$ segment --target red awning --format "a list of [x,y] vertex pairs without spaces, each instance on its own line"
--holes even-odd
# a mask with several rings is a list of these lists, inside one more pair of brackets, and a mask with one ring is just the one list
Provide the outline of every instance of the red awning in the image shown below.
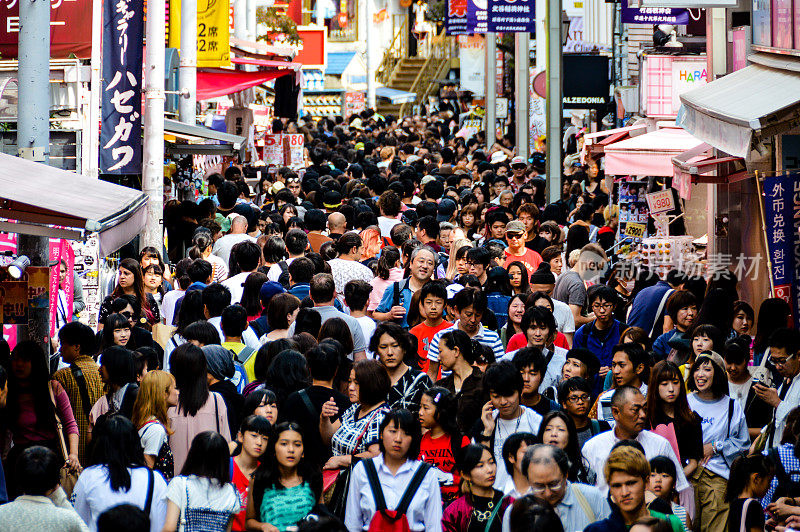
[[295,70],[289,69],[251,72],[228,70],[216,70],[212,71],[198,70],[197,75],[197,100],[209,99],[234,93],[253,87],[285,75],[293,74]]

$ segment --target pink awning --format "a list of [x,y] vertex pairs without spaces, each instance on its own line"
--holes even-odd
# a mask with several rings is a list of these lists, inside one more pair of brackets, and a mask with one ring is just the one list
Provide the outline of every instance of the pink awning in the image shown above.
[[227,95],[253,87],[285,75],[293,74],[295,70],[289,69],[282,70],[276,70],[253,72],[249,72],[229,70],[217,70],[213,71],[197,70],[197,101]]
[[605,173],[611,175],[626,175],[670,177],[674,175],[672,158],[703,143],[681,128],[673,128],[669,127],[657,130],[649,133],[624,140],[605,146]]

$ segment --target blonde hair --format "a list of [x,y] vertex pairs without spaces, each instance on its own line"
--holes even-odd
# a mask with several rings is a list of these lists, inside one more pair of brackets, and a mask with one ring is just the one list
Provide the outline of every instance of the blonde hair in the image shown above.
[[609,456],[604,467],[604,474],[607,484],[610,484],[610,480],[613,473],[618,472],[641,478],[647,481],[650,474],[650,466],[648,461],[644,454],[639,450],[629,446],[623,445],[613,450]]
[[153,370],[145,374],[140,383],[138,394],[133,408],[132,421],[137,430],[143,427],[153,416],[161,423],[169,435],[173,434],[167,413],[167,396],[171,386],[175,386],[175,379],[170,373],[160,370]]
[[454,240],[451,245],[448,265],[445,276],[448,279],[454,279],[456,272],[456,262],[455,258],[457,253],[460,248],[472,246],[472,241],[464,238],[460,239]]

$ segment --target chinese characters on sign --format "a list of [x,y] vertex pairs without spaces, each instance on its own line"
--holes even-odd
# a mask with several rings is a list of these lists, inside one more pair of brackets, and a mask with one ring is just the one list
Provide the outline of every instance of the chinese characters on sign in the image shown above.
[[494,32],[514,33],[515,32],[535,32],[536,21],[534,11],[534,0],[489,0],[489,4],[487,16],[488,22],[488,30]]
[[622,2],[622,23],[649,24],[661,24],[684,25],[689,23],[689,13],[687,9],[679,8],[656,7],[648,8],[639,8],[629,7],[626,2]]
[[786,300],[792,308],[796,327],[800,319],[797,310],[800,306],[800,239],[798,232],[800,225],[800,174],[790,174],[765,178],[764,191],[767,248],[770,260],[770,272],[774,288],[774,296]]
[[[230,66],[230,34],[232,13],[229,0],[199,0],[197,4],[197,67],[221,67]],[[169,47],[180,48],[181,20],[181,0],[169,0],[168,4],[170,12],[169,25]]]
[[104,2],[103,66],[102,121],[100,144],[100,173],[123,174],[141,174],[141,98],[143,47],[143,0],[118,0]]

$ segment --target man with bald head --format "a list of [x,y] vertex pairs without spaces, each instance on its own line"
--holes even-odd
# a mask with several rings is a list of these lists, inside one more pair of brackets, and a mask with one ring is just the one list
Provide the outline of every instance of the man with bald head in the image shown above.
[[248,222],[244,216],[238,215],[233,218],[231,225],[231,229],[229,233],[223,236],[216,241],[212,249],[212,253],[216,256],[224,260],[230,272],[229,260],[231,251],[234,245],[244,241],[249,241],[255,243],[257,240],[247,234]]
[[[582,530],[595,521],[609,517],[611,510],[604,494],[596,487],[578,483],[573,483],[568,480],[571,463],[565,451],[552,445],[537,444],[527,447],[522,462],[522,471],[526,472],[530,486],[529,493],[540,503],[552,508],[559,517],[565,531]],[[506,512],[503,519],[502,528],[503,532],[509,532],[510,512]]]
[[336,240],[346,232],[347,221],[345,216],[339,212],[333,212],[328,217],[328,235],[331,239]]
[[684,474],[682,465],[678,459],[668,439],[645,429],[646,421],[645,397],[638,388],[631,386],[622,386],[616,389],[611,399],[611,410],[615,424],[613,429],[597,435],[586,442],[582,450],[583,457],[597,476],[596,486],[606,493],[607,487],[604,475],[604,465],[614,445],[618,442],[624,440],[635,440],[641,444],[648,460],[658,456],[664,456],[672,460],[675,465],[678,476],[675,487],[678,492],[690,487]]

